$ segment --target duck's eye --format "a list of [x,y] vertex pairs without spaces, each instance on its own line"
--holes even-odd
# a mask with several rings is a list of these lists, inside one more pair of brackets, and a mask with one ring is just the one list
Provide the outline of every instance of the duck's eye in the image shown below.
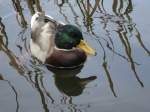
[[44,21],[46,23],[50,21],[49,19],[45,18]]
[[38,20],[38,17],[36,17],[35,20]]

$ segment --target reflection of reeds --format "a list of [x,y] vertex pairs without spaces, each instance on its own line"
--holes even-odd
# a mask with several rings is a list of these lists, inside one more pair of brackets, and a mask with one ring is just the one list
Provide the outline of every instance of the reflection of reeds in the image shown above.
[[37,89],[37,90],[39,93],[41,97],[41,101],[43,105],[44,112],[49,112],[48,105],[46,102],[45,96],[40,86],[40,85],[42,81],[43,76],[40,74],[36,74],[35,79],[35,86]]
[[27,27],[27,23],[24,16],[23,12],[23,8],[21,7],[20,2],[19,0],[12,0],[13,5],[18,15],[16,16],[20,16],[21,22],[21,24],[18,19],[17,19],[20,24],[23,28],[26,28]]
[[2,50],[8,57],[10,61],[10,63],[9,63],[11,67],[12,65],[14,69],[15,68],[19,74],[24,74],[24,70],[22,66],[20,65],[18,61],[19,61],[17,57],[11,52],[13,51],[11,51],[6,47],[2,41],[1,39],[0,42],[0,50]]
[[[114,0],[113,6],[112,10],[113,8],[113,10],[116,15],[120,15],[122,18],[127,19],[128,22],[127,27],[128,25],[127,30],[128,28],[129,32],[133,34],[133,36],[135,36],[136,37],[138,42],[139,42],[139,45],[142,46],[140,47],[144,49],[146,53],[150,56],[150,52],[146,47],[144,44],[144,43],[141,38],[141,34],[140,33],[136,27],[136,24],[132,22],[132,18],[128,15],[132,12],[133,8],[133,5],[131,0],[125,1],[127,2],[122,1],[118,0],[120,1],[117,0]],[[123,2],[125,4],[126,2],[127,5],[124,10],[125,11],[121,13],[121,9],[122,11],[124,7]],[[119,10],[118,8],[119,6]]]
[[142,87],[144,86],[137,73],[136,70],[135,64],[132,57],[132,52],[131,48],[130,43],[127,37],[127,32],[124,31],[124,29],[121,29],[117,31],[118,34],[123,45],[124,45],[126,53],[130,63],[131,67],[131,69],[132,69],[134,73],[136,78]]
[[42,6],[41,8],[40,1],[38,0],[26,0],[27,4],[31,14],[32,16],[36,11],[41,12],[42,12]]
[[19,106],[18,95],[17,91],[14,86],[13,86],[9,80],[5,80],[2,75],[1,73],[0,75],[0,80],[2,80],[8,83],[8,84],[11,88],[14,93],[16,102],[16,107],[17,105],[16,110],[16,112],[19,112]]
[[[19,62],[18,58],[14,55],[12,51],[10,50],[9,49],[7,45],[8,43],[8,39],[6,35],[5,28],[4,24],[0,21],[0,28],[2,28],[2,31],[1,29],[2,32],[0,32],[1,33],[0,42],[0,50],[2,50],[8,57],[10,61],[10,63],[9,64],[18,71],[19,74],[23,74],[24,73],[24,69],[23,68],[19,63]],[[3,41],[6,40],[5,42]]]
[[114,89],[114,86],[113,81],[111,77],[111,75],[109,71],[108,66],[106,59],[107,57],[106,52],[101,42],[98,40],[98,41],[100,45],[103,50],[103,64],[102,65],[108,80],[109,86],[114,96],[117,97],[116,93]]
[[93,20],[92,16],[93,16],[99,6],[100,0],[96,0],[94,5],[93,7],[89,0],[80,0],[82,1],[77,0],[77,3],[80,10],[83,16],[83,19],[88,32],[92,32],[93,30]]
[[[55,103],[54,102],[54,100],[51,95],[46,89],[43,83],[43,71],[34,64],[37,62],[33,63],[35,62],[32,62],[33,65],[30,67],[34,70],[32,72],[31,70],[28,74],[28,82],[33,86],[31,87],[36,88],[40,95],[42,95],[41,98],[42,98],[44,94],[44,99],[42,99],[43,103],[44,103],[43,106],[47,105],[45,104],[47,103],[43,100],[47,97],[46,96],[51,100],[51,104]],[[38,60],[34,60],[36,61]],[[38,85],[38,89],[37,87]],[[48,107],[44,107],[46,108]],[[48,109],[44,109],[46,110]]]
[[133,7],[132,0],[128,0],[128,4],[124,12],[125,15],[131,13],[133,11]]
[[5,31],[5,27],[3,23],[2,24],[2,20],[0,16],[0,39],[3,39],[0,41],[4,41],[3,42],[6,47],[8,47],[8,37]]
[[[20,26],[24,28],[27,28],[27,24],[24,14],[23,9],[21,5],[21,2],[18,0],[12,0],[13,5],[15,10],[17,13],[17,20]],[[28,7],[31,14],[32,15],[37,11],[42,12],[42,7],[40,5],[40,1],[38,0],[26,0],[27,4]]]
[[[134,23],[131,21],[131,17],[129,15],[133,9],[132,5],[132,1],[130,0],[129,0],[125,2],[116,0],[114,0],[113,4],[113,8],[112,6],[114,13],[117,15],[115,16],[119,16],[123,18],[123,19],[127,19],[127,20],[129,24],[125,25],[126,24],[121,24],[118,22],[115,23],[118,24],[119,28],[116,32],[117,32],[121,41],[125,48],[125,51],[130,63],[132,71],[133,71],[137,80],[143,88],[143,86],[144,86],[137,73],[136,68],[132,55],[132,49],[130,43],[130,41],[128,39],[128,32],[126,31],[131,31],[129,32],[134,31],[130,29],[135,29],[132,24]],[[142,43],[142,47],[145,48],[145,47],[142,41],[140,41],[138,42]],[[135,35],[136,36],[138,40],[141,40],[139,35],[138,37]],[[126,3],[127,5],[125,8],[124,4]],[[139,31],[138,34],[140,35]],[[124,13],[123,11],[124,8]],[[131,27],[126,27],[129,26]]]
[[33,0],[26,0],[28,7],[30,11],[30,12],[32,16],[35,12],[33,5]]
[[64,20],[68,23],[70,23],[67,16],[66,16],[62,10],[62,7],[59,7],[59,11],[61,15],[66,19]]
[[72,5],[73,4],[68,3],[69,6],[71,10],[73,15],[74,15],[75,21],[75,23],[79,26],[77,27],[81,27],[81,26],[78,22],[78,17],[79,17],[75,11],[75,10]]
[[140,45],[150,57],[150,52],[148,48],[147,50],[147,48],[142,40],[141,36],[137,28],[135,26],[134,28],[135,32],[135,36],[137,39]]
[[37,9],[37,11],[41,12],[42,10],[42,9],[40,5],[40,1],[38,0],[33,0],[35,1],[35,5]]
[[11,83],[10,81],[6,80],[4,81],[7,81],[9,85],[13,91],[15,95],[16,105],[17,103],[16,112],[19,112],[19,107],[20,109],[18,98],[18,93],[15,88]]
[[[67,110],[71,112],[78,112],[79,111],[79,112],[82,112],[80,109],[78,110],[75,104],[73,104],[73,102],[72,102],[72,97],[69,96],[66,96],[65,94],[63,95],[60,101],[61,102],[61,104],[65,104],[65,105],[68,105],[68,109]],[[61,111],[64,112],[64,109],[62,108]],[[69,104],[69,105],[68,104]]]
[[[72,112],[85,112],[86,109],[90,107],[90,104],[86,105],[82,105],[78,106],[80,105],[73,103],[73,98],[69,96],[63,95],[60,101],[61,104],[66,105],[67,105],[67,106],[67,111]],[[60,108],[60,110],[59,108],[60,112],[66,112],[66,109],[64,108]],[[81,108],[80,106],[81,106],[85,106]]]
[[108,68],[107,62],[106,62],[104,58],[103,67],[105,72],[108,80],[109,86],[114,96],[117,97],[116,93],[114,89],[114,85],[112,80],[111,75]]
[[131,0],[125,0],[127,1],[121,0],[113,0],[112,9],[115,14],[115,15],[120,16],[125,15],[131,13],[133,9],[133,5]]

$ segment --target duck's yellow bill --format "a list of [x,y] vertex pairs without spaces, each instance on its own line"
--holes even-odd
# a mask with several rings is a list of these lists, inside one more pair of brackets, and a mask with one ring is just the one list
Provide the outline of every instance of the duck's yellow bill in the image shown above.
[[82,39],[77,47],[81,49],[87,53],[87,54],[92,55],[96,55],[96,51],[92,48],[83,40]]

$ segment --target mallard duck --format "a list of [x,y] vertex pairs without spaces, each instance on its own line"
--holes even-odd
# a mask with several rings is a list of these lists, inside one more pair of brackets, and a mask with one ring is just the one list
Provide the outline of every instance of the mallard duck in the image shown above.
[[40,61],[45,64],[47,64],[52,67],[57,68],[75,68],[79,66],[83,65],[86,60],[88,54],[93,55],[97,54],[96,53],[92,48],[87,45],[83,38],[82,33],[76,26],[68,24],[63,24],[65,23],[55,21],[51,16],[48,16],[46,15],[42,12],[37,12],[32,16],[31,21],[31,36],[30,45],[31,55],[35,57]]

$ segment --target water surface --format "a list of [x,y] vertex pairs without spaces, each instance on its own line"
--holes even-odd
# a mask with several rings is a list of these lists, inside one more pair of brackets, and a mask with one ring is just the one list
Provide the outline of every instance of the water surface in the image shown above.
[[[142,0],[97,0],[93,1],[87,0],[40,0],[33,0],[36,2],[32,2],[29,0],[0,0],[0,91],[0,111],[3,112],[134,112],[132,111],[141,112],[150,112],[150,68],[149,70],[150,62],[150,24],[149,20],[150,16],[149,14],[150,6],[149,8],[150,1],[148,0],[140,1]],[[89,57],[83,68],[70,71],[61,71],[61,72],[49,70],[44,66],[38,66],[38,62],[30,56],[29,43],[31,30],[30,27],[30,20],[35,11],[44,11],[56,19],[56,20],[75,25],[82,29],[84,37],[93,48],[97,51],[97,55],[93,57]],[[57,76],[68,75],[75,75],[75,77],[66,78]]]

